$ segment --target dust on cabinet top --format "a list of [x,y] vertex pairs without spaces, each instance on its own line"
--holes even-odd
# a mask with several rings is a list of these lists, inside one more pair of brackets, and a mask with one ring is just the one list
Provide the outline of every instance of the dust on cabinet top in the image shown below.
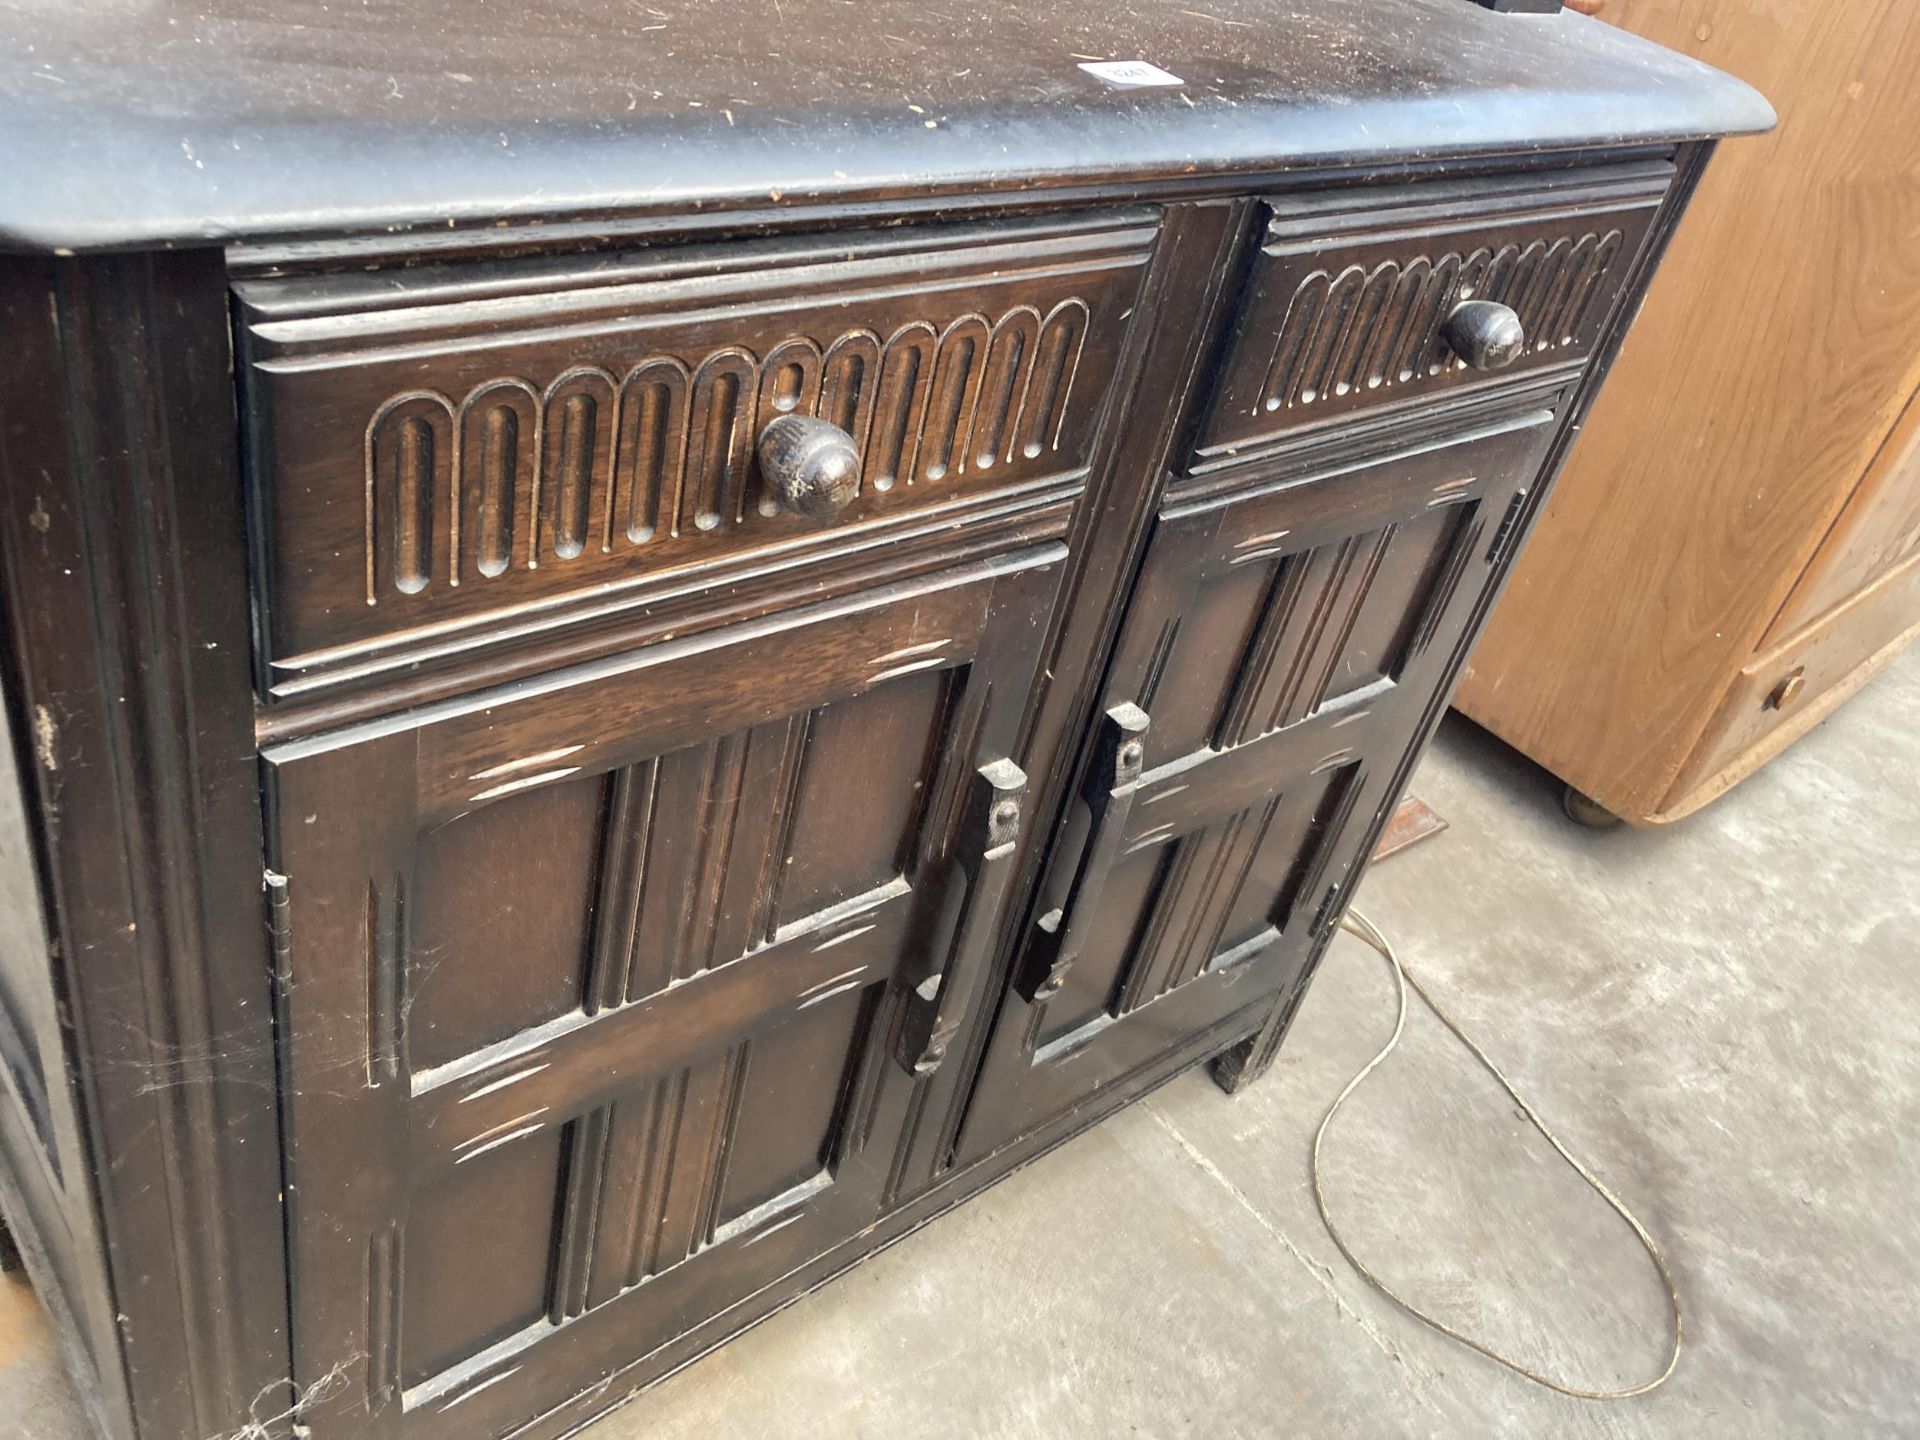
[[528,220],[577,222],[805,206],[854,211],[907,197],[1190,183],[1206,177],[1695,137],[1766,128],[1773,114],[1752,89],[1702,65],[1572,12],[1549,16],[1498,13],[1458,0],[704,0],[0,0],[0,250],[78,250],[371,234]]

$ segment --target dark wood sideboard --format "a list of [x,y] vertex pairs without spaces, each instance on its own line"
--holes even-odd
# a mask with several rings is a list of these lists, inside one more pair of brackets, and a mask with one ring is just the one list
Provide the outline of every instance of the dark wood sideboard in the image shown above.
[[1053,2],[955,17],[901,0],[738,14],[688,2],[334,7],[291,0],[114,4],[13,13],[0,63],[0,519],[7,776],[0,777],[0,1199],[104,1435],[161,1440],[246,1432],[330,1439],[561,1435],[1178,1072],[1206,1061],[1229,1089],[1265,1068],[1718,137],[1770,124],[1767,105],[1738,82],[1576,15],[1504,15],[1461,0]]

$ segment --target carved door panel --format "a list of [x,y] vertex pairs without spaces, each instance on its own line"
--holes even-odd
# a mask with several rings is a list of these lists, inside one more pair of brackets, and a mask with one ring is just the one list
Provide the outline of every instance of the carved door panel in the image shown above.
[[916,1072],[935,1064],[960,1017],[941,1005],[985,955],[1011,860],[1024,779],[1009,757],[1033,675],[1031,636],[1053,602],[1063,546],[1050,545],[866,596],[612,659],[268,751],[275,928],[285,1049],[295,1355],[314,1438],[489,1436],[566,1400],[868,1226],[880,1213]]
[[1081,792],[1054,855],[959,1145],[961,1159],[985,1153],[1068,1111],[1076,1102],[1207,1034],[1225,1044],[1257,1023],[1278,990],[1298,977],[1341,902],[1367,820],[1379,809],[1477,596],[1493,576],[1526,481],[1539,463],[1554,417],[1537,410],[1482,431],[1304,479],[1188,499],[1176,494],[1163,509],[1120,635]]

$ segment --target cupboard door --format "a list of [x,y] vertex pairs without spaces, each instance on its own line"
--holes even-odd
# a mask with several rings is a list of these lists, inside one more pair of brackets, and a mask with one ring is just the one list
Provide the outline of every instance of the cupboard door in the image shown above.
[[1162,512],[1114,656],[1080,793],[1055,853],[960,1139],[962,1160],[1013,1140],[1205,1033],[1218,1033],[1222,1047],[1260,1022],[1278,991],[1297,980],[1341,905],[1367,820],[1382,807],[1453,646],[1501,559],[1518,506],[1553,429],[1551,412],[1537,409],[1465,435],[1329,473],[1183,502],[1177,494]]
[[871,1225],[881,1210],[913,1083],[937,1063],[959,1018],[942,999],[967,993],[1000,908],[1025,781],[1009,757],[1035,667],[1030,637],[1052,603],[1063,546],[1050,545],[918,583],[623,657],[268,751],[273,901],[286,1076],[295,1360],[314,1438],[490,1436],[564,1401]]

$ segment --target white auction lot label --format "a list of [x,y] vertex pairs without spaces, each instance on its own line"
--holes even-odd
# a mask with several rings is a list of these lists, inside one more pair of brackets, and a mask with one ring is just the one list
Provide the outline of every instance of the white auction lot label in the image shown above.
[[1115,87],[1129,87],[1179,86],[1185,83],[1181,78],[1143,60],[1125,61],[1083,62],[1078,68]]

